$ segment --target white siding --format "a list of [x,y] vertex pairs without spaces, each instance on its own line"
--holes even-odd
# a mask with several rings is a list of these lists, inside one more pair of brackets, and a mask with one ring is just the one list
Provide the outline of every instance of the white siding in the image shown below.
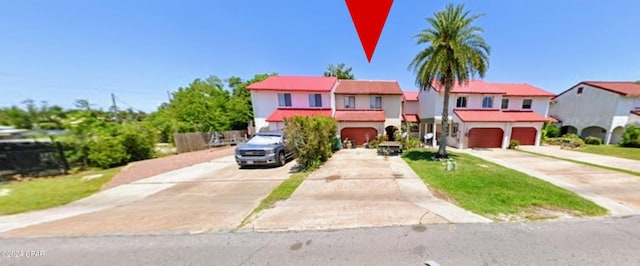
[[[528,99],[532,100],[531,110],[534,112],[546,117],[548,116],[549,102],[550,98],[546,97],[504,97],[505,99],[509,99],[509,104],[507,110],[528,110],[522,108],[523,100]],[[501,107],[501,102],[498,103],[497,109]]]
[[407,114],[419,114],[419,102],[413,101],[405,101],[404,104],[404,113]]
[[[419,92],[419,98],[418,115],[421,119],[430,118],[435,116],[435,111],[437,107],[437,102],[440,102],[440,107],[442,100],[438,97],[440,96],[433,89],[425,91],[423,90]],[[441,106],[440,109],[441,111]]]
[[[551,106],[549,114],[561,120],[563,126],[573,126],[577,128],[579,133],[583,129],[590,126],[598,126],[607,129],[611,128],[613,117],[616,112],[619,95],[615,93],[610,92],[583,84],[579,84],[555,99],[556,103]],[[576,94],[579,87],[584,87],[582,94]],[[627,108],[627,113],[630,111]]]
[[270,123],[265,121],[267,117],[271,115],[274,111],[280,107],[278,101],[278,93],[290,93],[292,105],[290,108],[310,108],[309,95],[318,93],[322,95],[322,108],[331,108],[332,104],[330,92],[288,92],[266,91],[251,91],[251,96],[254,115],[255,129],[259,130],[264,127],[268,127],[272,130],[282,129],[282,125],[270,125]]

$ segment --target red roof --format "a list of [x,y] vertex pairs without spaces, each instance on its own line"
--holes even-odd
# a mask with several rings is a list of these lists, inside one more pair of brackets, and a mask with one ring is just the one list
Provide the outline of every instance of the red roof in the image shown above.
[[404,100],[407,101],[417,101],[419,100],[418,95],[419,97],[419,92],[417,91],[404,91],[403,94]]
[[252,84],[247,87],[248,90],[259,90],[282,91],[325,92],[330,92],[337,80],[337,78],[333,77],[299,76],[271,76],[265,80]]
[[[457,83],[455,83],[451,91],[452,93],[467,94],[503,94],[506,96],[538,97],[553,97],[555,94],[525,83],[489,83],[482,80],[470,80],[467,84],[461,86]],[[444,89],[444,87],[436,84],[433,89],[439,92]]]
[[336,110],[335,115],[336,120],[340,122],[385,122],[385,114],[383,110],[359,110]]
[[402,95],[403,93],[397,81],[383,81],[361,80],[339,80],[335,90],[335,94],[363,94],[386,95]]
[[279,108],[274,111],[266,120],[268,122],[283,122],[285,117],[296,116],[311,116],[318,115],[330,117],[331,115],[331,109],[327,108]]
[[598,88],[620,94],[624,96],[640,96],[640,84],[635,82],[613,82],[591,81],[585,81],[581,84],[586,84]]
[[418,123],[419,122],[419,118],[417,114],[404,114],[403,117],[403,121],[408,122],[414,123]]
[[[456,82],[451,90],[452,93],[459,93],[480,94],[504,94],[505,92],[494,87],[489,85],[488,83],[482,80],[470,80],[467,84],[461,86]],[[442,86],[437,82],[435,82],[433,87],[435,91],[439,92],[444,90],[444,86]]]
[[555,94],[533,86],[525,83],[490,83],[491,85],[496,87],[501,90],[505,91],[505,96],[510,96],[531,97],[554,97]]
[[463,122],[543,122],[550,121],[549,118],[546,118],[534,112],[530,111],[513,111],[491,110],[483,110],[455,109],[454,111],[455,115],[459,117]]

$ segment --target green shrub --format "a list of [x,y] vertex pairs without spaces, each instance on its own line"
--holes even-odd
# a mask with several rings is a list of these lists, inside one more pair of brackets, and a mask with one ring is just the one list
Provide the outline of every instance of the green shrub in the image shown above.
[[118,128],[118,139],[125,149],[125,151],[129,156],[128,162],[143,160],[151,158],[155,155],[155,135],[153,130],[142,124],[137,123],[133,124],[124,124]]
[[304,169],[312,169],[318,167],[321,163],[326,161],[333,153],[334,138],[337,130],[337,123],[335,118],[319,116],[306,117],[304,116],[293,116],[285,119],[285,135],[288,140],[287,145],[297,156],[297,161]]
[[118,138],[110,136],[103,136],[95,139],[90,145],[88,159],[90,160],[90,164],[102,168],[109,168],[125,164],[129,160],[130,156],[126,151],[126,149]]
[[517,149],[519,146],[520,145],[518,140],[511,140],[509,144],[508,149]]
[[560,138],[569,139],[580,139],[582,138],[578,135],[573,133],[569,133],[564,135]]
[[604,142],[603,141],[601,138],[595,137],[590,137],[592,136],[585,138],[584,142],[587,144],[594,145],[600,145]]
[[402,138],[401,141],[404,150],[405,149],[417,148],[420,146],[421,142],[419,138],[414,137],[411,137],[407,138]]
[[543,140],[545,140],[549,138],[557,138],[560,133],[560,128],[557,127],[556,124],[550,123],[545,123],[545,124],[542,130],[542,136]]
[[625,130],[624,134],[623,132],[622,140],[620,145],[624,147],[633,147],[640,148],[640,128],[639,128],[634,125],[629,125]]

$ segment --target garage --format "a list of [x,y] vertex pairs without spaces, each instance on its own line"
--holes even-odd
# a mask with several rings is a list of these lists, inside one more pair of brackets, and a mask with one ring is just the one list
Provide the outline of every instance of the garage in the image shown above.
[[363,145],[366,141],[366,137],[367,133],[370,141],[376,138],[377,134],[378,134],[376,129],[368,127],[360,127],[356,128],[345,128],[341,130],[340,134],[343,141],[347,138],[350,140],[355,140],[357,146]]
[[531,127],[513,127],[512,129],[511,140],[516,140],[518,141],[520,145],[535,145],[535,142],[537,131],[535,128]]
[[468,137],[468,148],[502,148],[503,130],[499,128],[473,128],[469,130]]

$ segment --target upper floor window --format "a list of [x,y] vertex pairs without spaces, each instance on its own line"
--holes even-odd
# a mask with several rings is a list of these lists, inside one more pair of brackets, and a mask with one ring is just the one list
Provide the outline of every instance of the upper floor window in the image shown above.
[[344,108],[347,109],[354,109],[355,107],[355,96],[344,96]]
[[279,106],[284,107],[290,107],[292,106],[291,95],[290,93],[278,93],[278,102]]
[[370,108],[373,109],[382,109],[382,97],[380,96],[371,96],[370,101]]
[[501,104],[501,109],[508,109],[509,101],[509,99],[507,99],[503,98]]
[[309,106],[312,107],[322,107],[322,99],[321,94],[309,94]]
[[493,104],[494,96],[484,96],[482,102],[482,108],[493,108]]
[[462,97],[458,97],[456,101],[456,107],[459,108],[466,108],[467,106],[467,97],[465,96],[460,96]]
[[532,105],[532,99],[524,99],[522,103],[522,109],[531,109]]
[[583,92],[583,87],[579,87],[577,90],[577,94],[582,94]]

